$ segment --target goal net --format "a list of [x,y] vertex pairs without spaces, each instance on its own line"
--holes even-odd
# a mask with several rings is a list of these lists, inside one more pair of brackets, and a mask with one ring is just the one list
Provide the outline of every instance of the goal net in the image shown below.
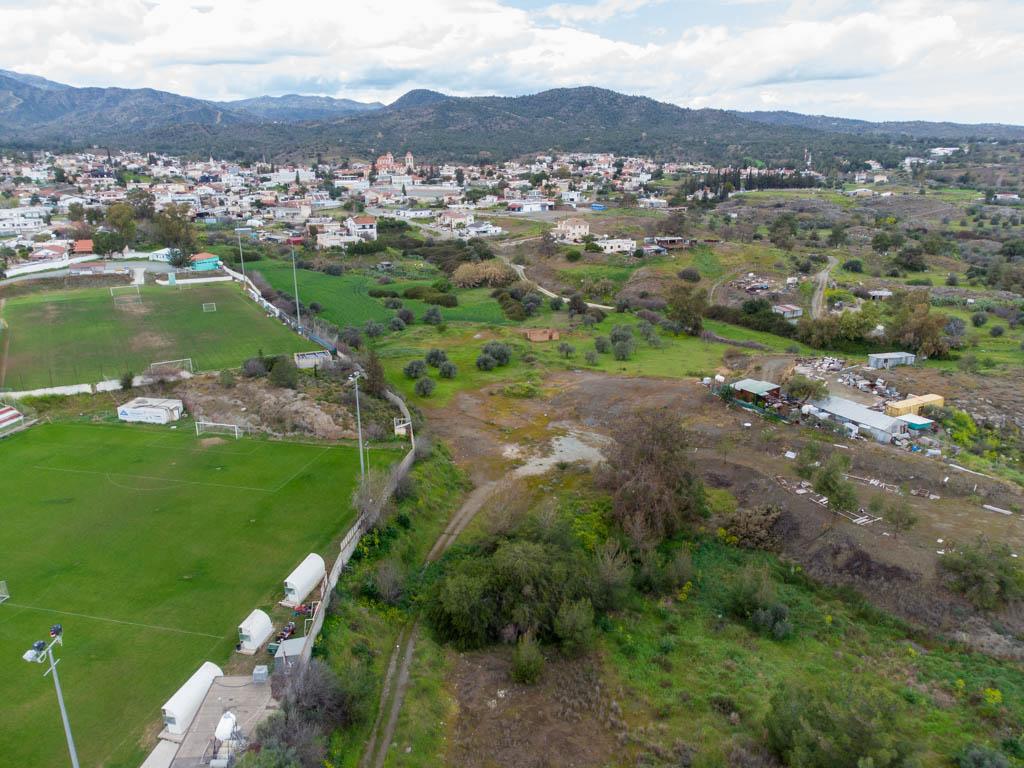
[[0,580],[0,604],[8,600],[10,595],[8,589],[6,580]]
[[183,371],[194,373],[193,363],[192,358],[182,358],[184,359],[167,360],[154,362],[150,364],[146,372],[154,374],[160,374],[177,373]]
[[130,285],[128,286],[114,286],[110,287],[110,293],[115,308],[121,308],[141,304],[142,300],[138,285]]
[[217,310],[216,303],[203,303],[202,307],[204,313],[216,312]]
[[246,432],[246,428],[235,424],[221,423],[209,421],[198,420],[195,422],[196,434],[197,437],[204,434],[217,434],[230,435],[239,440]]

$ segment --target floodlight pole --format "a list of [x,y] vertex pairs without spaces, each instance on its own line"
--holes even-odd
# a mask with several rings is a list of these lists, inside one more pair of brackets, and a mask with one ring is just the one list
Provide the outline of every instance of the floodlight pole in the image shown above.
[[36,659],[37,663],[44,663],[44,657],[49,663],[49,667],[44,673],[44,677],[51,673],[54,684],[68,747],[72,768],[79,768],[79,762],[76,747],[74,741],[58,675],[57,666],[59,660],[55,659],[53,651],[54,644],[62,643],[62,635],[58,634],[49,644],[46,648]]
[[355,394],[357,422],[357,431],[361,479],[361,483],[365,486],[365,463],[363,453],[363,439],[361,429],[361,419],[359,399],[359,389],[358,382],[361,374],[357,372],[353,376],[355,387]]
[[293,281],[295,294],[296,314],[297,323],[300,333],[302,328],[301,323],[301,319],[300,302],[298,293],[296,264],[295,260],[294,247],[291,250],[291,255],[293,270]]
[[243,280],[246,278],[246,273],[244,259],[244,255],[242,247],[241,238],[241,234],[244,228],[235,228],[237,238],[240,257],[241,267],[242,268]]

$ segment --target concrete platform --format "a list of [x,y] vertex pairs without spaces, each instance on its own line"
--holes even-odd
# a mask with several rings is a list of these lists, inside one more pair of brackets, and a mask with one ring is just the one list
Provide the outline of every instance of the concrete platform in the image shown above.
[[199,768],[204,765],[204,756],[208,762],[216,727],[225,712],[230,711],[235,715],[238,727],[244,735],[251,736],[257,725],[278,709],[277,703],[271,696],[271,682],[254,683],[251,676],[226,676],[215,678],[201,706],[178,749],[170,768]]

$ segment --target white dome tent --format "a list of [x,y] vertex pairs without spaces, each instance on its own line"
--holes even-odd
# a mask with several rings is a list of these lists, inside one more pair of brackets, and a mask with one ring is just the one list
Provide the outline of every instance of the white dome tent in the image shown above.
[[166,731],[174,735],[184,735],[204,700],[215,678],[223,676],[223,671],[216,665],[208,661],[202,664],[198,669],[172,696],[163,706],[162,713]]
[[239,626],[239,640],[238,651],[247,655],[254,655],[256,652],[271,635],[273,631],[273,625],[268,615],[260,609],[254,609]]
[[326,574],[325,562],[319,554],[311,553],[300,563],[284,581],[285,595],[282,605],[289,607],[300,605],[324,578]]

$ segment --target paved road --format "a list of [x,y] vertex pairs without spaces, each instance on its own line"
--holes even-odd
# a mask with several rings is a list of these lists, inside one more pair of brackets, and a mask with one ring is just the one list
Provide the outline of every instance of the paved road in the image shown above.
[[812,301],[812,316],[815,318],[821,317],[824,313],[825,305],[825,292],[827,288],[831,269],[838,265],[838,259],[831,254],[827,254],[828,263],[825,268],[815,275],[816,286],[814,295]]

